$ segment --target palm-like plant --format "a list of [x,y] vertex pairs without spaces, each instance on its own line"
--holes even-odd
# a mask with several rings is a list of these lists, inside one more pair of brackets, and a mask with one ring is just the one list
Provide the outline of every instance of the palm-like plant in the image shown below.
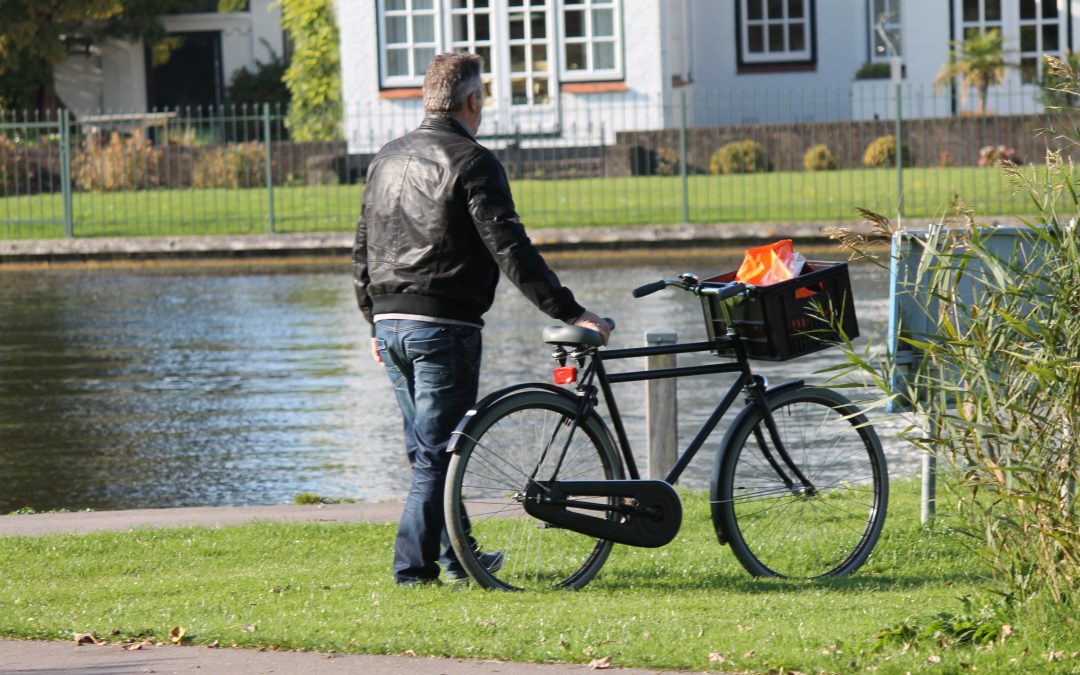
[[941,87],[951,84],[956,77],[960,78],[962,88],[965,93],[972,88],[976,90],[979,101],[979,113],[985,115],[989,86],[1002,83],[1004,79],[1006,65],[1005,58],[1004,40],[1000,30],[994,29],[961,41],[953,42],[949,61],[943,66],[935,79],[935,84]]

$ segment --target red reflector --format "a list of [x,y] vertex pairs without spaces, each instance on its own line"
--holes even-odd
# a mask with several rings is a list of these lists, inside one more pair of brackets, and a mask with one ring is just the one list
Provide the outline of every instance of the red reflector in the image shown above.
[[568,384],[576,382],[577,368],[572,366],[557,367],[553,372],[555,384]]

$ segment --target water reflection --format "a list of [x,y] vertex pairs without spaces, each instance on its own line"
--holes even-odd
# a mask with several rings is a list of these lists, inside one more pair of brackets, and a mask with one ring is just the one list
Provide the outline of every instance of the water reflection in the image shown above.
[[[0,472],[4,479],[0,513],[27,506],[40,510],[286,503],[301,491],[370,500],[399,498],[407,491],[408,475],[401,448],[399,416],[383,372],[369,359],[368,328],[356,310],[347,270],[335,266],[319,269],[196,274],[146,270],[7,272],[0,276]],[[584,304],[619,320],[612,346],[638,346],[648,328],[675,328],[683,341],[705,339],[700,307],[692,296],[671,291],[634,301],[628,289],[645,282],[689,270],[711,273],[728,268],[735,261],[679,257],[629,265],[622,258],[596,269],[591,259],[558,261],[559,272]],[[547,379],[551,364],[538,333],[549,322],[504,282],[486,328],[483,391],[526,379]],[[882,330],[886,319],[884,272],[865,266],[854,268],[858,313],[864,333]],[[680,380],[680,435],[684,444],[709,411],[705,403],[727,387],[712,377]],[[643,384],[618,385],[617,394],[639,461],[643,450]],[[762,365],[773,380],[807,376],[836,356],[827,353],[790,363]],[[707,478],[717,437],[685,473],[684,484],[703,487]]]

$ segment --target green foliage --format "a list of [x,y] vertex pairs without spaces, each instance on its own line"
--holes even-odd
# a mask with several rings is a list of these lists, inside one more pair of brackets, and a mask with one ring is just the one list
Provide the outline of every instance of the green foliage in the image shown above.
[[214,146],[203,151],[193,167],[192,184],[194,188],[248,188],[266,186],[266,147],[260,142],[248,142]]
[[804,166],[807,171],[829,171],[838,169],[838,163],[836,158],[826,144],[819,144],[808,149],[804,155],[803,162]]
[[[1080,315],[1080,234],[1074,224],[1080,215],[1080,185],[1064,155],[1068,147],[1051,150],[1046,169],[1021,169],[1010,165],[1001,170],[1037,213],[1035,219],[1019,221],[1028,228],[1019,233],[1011,253],[1002,254],[993,239],[995,228],[978,225],[969,207],[956,203],[956,216],[933,225],[924,237],[911,237],[918,290],[902,287],[898,292],[911,297],[930,325],[916,334],[900,325],[902,343],[919,355],[914,370],[895,380],[891,364],[849,352],[850,367],[880,388],[884,400],[901,400],[910,406],[913,418],[907,440],[955,467],[951,479],[939,482],[951,495],[938,501],[956,506],[955,528],[965,535],[983,564],[982,573],[1026,609],[1038,600],[1077,621],[1075,599],[1080,586],[1080,531],[1073,499],[1080,473],[1080,368],[1076,368]],[[1080,148],[1080,131],[1058,137],[1071,146]],[[928,432],[918,420],[934,420]],[[873,221],[888,224],[886,219],[871,213]]]
[[888,79],[891,74],[891,65],[886,62],[877,62],[867,61],[855,72],[855,79]]
[[[892,135],[884,135],[873,140],[867,147],[863,156],[863,164],[870,168],[885,168],[896,167],[896,138]],[[908,145],[904,144],[902,148],[902,163],[904,167],[914,166],[914,156]]]
[[85,49],[107,38],[144,39],[149,44],[153,44],[167,35],[158,17],[183,10],[191,0],[51,0],[45,3],[38,0],[4,0],[0,10],[3,20],[0,24],[0,109],[29,107],[34,97],[51,87],[53,67],[67,59],[72,50]]
[[941,87],[951,85],[955,78],[960,78],[962,88],[965,93],[971,89],[975,89],[979,99],[979,114],[985,114],[989,87],[1003,82],[1006,69],[1004,40],[1000,30],[993,29],[960,42],[953,41],[948,63],[944,64],[935,79],[935,84]]
[[284,78],[291,94],[291,102],[286,124],[293,139],[300,141],[335,140],[341,138],[342,106],[338,30],[333,14],[333,0],[282,0],[282,24],[293,40],[294,48],[291,61]]
[[745,174],[752,173],[767,172],[771,169],[761,143],[751,140],[743,140],[726,144],[717,150],[710,158],[710,174],[715,175]]
[[74,157],[73,166],[75,185],[82,190],[107,192],[141,190],[157,186],[161,153],[139,129],[129,137],[113,132],[108,142],[99,142],[97,138],[91,137]]
[[234,72],[226,94],[227,103],[231,105],[253,105],[267,103],[284,108],[290,104],[290,92],[285,83],[285,75],[288,65],[286,59],[270,49],[271,59],[266,63],[257,60],[255,73],[244,67]]
[[302,492],[295,495],[293,503],[297,505],[311,505],[330,504],[355,503],[355,499],[345,498],[332,498],[323,496],[313,492]]
[[1046,107],[1052,109],[1062,109],[1070,106],[1075,107],[1080,101],[1080,95],[1075,94],[1080,88],[1080,79],[1076,73],[1080,68],[1080,53],[1066,50],[1064,60],[1050,55],[1043,56],[1043,68],[1040,83],[1040,102]]

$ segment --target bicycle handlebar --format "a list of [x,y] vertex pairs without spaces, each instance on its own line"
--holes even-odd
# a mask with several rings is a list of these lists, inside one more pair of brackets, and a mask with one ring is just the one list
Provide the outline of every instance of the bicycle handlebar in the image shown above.
[[651,294],[670,286],[679,288],[697,295],[717,296],[720,301],[739,295],[745,294],[749,287],[745,283],[735,282],[698,282],[694,275],[685,274],[678,279],[662,279],[633,289],[632,294],[634,298],[640,298]]

